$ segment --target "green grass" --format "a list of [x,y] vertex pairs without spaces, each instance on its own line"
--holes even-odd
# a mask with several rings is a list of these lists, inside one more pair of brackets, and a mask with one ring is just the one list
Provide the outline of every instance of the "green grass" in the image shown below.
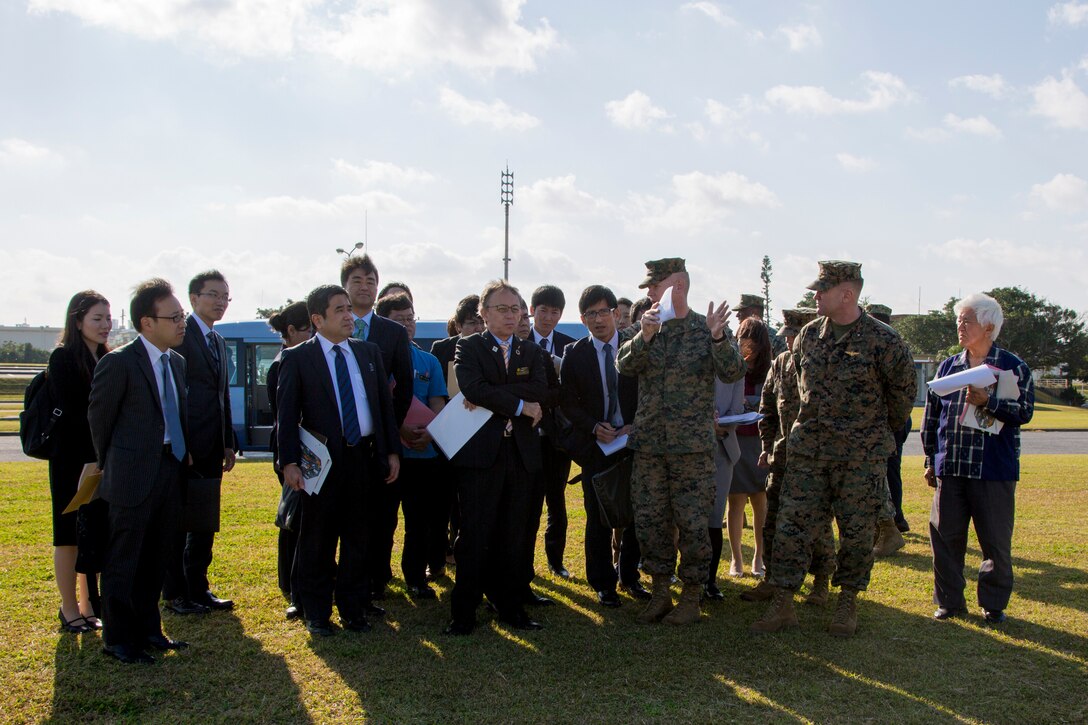
[[[1088,409],[1070,406],[1042,404],[1036,404],[1032,420],[1027,425],[1023,426],[1023,430],[1088,430]],[[913,431],[919,431],[924,412],[923,408],[917,407],[912,410]]]
[[[0,672],[5,673],[0,710],[9,722],[94,720],[140,722],[268,721],[491,722],[1072,722],[1088,720],[1088,521],[1088,456],[1027,456],[1019,489],[1014,549],[1017,583],[1005,627],[985,628],[979,618],[941,623],[931,620],[931,564],[926,533],[930,490],[920,481],[920,458],[906,458],[906,514],[914,529],[900,555],[879,562],[859,608],[860,630],[852,640],[835,640],[824,632],[832,611],[799,606],[800,631],[757,637],[745,631],[764,607],[736,599],[754,580],[724,582],[727,601],[705,606],[702,624],[678,629],[634,624],[639,605],[626,598],[619,610],[601,610],[585,582],[581,548],[584,519],[577,487],[569,490],[568,566],[578,578],[571,583],[543,575],[537,586],[561,605],[534,611],[548,629],[524,635],[496,626],[482,609],[480,630],[470,638],[448,638],[439,634],[448,616],[449,580],[438,583],[443,601],[413,604],[395,581],[388,619],[367,636],[343,632],[331,640],[311,642],[300,625],[282,621],[283,602],[275,586],[275,529],[271,526],[278,490],[268,464],[244,463],[224,481],[223,530],[217,540],[211,578],[217,591],[238,601],[237,610],[198,618],[163,617],[167,634],[192,642],[190,651],[168,654],[152,667],[123,667],[102,656],[99,636],[57,633],[57,597],[52,579],[49,496],[44,462],[0,464],[0,609],[6,622],[0,633]],[[967,565],[970,588],[981,555],[972,536]],[[748,556],[752,530],[744,531]]]

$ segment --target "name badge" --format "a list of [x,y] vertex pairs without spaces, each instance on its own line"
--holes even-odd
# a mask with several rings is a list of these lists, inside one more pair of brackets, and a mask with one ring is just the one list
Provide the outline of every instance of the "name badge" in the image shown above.
[[524,375],[529,375],[529,367],[520,367],[516,369],[515,374],[519,376]]

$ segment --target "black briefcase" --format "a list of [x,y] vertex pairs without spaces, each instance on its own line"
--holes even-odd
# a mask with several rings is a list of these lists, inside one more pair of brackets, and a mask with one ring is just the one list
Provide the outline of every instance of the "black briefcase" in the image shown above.
[[275,520],[275,525],[281,529],[297,533],[302,504],[303,491],[296,490],[284,484],[283,486]]
[[197,533],[214,533],[220,530],[220,516],[221,478],[189,478],[184,481],[184,501],[179,531]]
[[602,524],[612,528],[623,528],[634,524],[634,515],[630,489],[634,456],[621,454],[621,458],[614,464],[592,477],[592,484],[598,499]]

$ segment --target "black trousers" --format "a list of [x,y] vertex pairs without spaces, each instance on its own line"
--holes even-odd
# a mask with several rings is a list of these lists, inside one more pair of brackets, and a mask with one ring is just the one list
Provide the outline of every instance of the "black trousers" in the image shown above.
[[957,609],[965,608],[965,582],[964,570],[969,524],[972,519],[983,557],[978,576],[977,592],[978,604],[985,610],[1002,611],[1007,607],[1013,587],[1013,574],[1011,558],[1011,543],[1014,524],[1015,494],[1016,481],[981,480],[958,477],[944,477],[938,479],[931,510],[930,530],[935,584],[935,601],[940,606]]
[[366,569],[368,581],[368,594],[382,592],[393,576],[391,560],[395,532],[397,527],[402,488],[400,479],[390,484],[385,483],[383,479],[376,476],[370,476],[367,485],[368,492],[367,551]]
[[199,602],[204,600],[210,587],[207,575],[212,559],[212,552],[215,534],[211,532],[191,532],[177,531],[172,538],[170,552],[168,556],[163,588],[163,598],[167,600],[182,598]]
[[[336,605],[342,618],[361,619],[365,616],[364,604],[367,600],[366,543],[367,480],[376,477],[370,441],[365,441],[352,448],[344,448],[345,452],[333,465],[319,495],[303,495],[302,521],[299,528],[292,582],[294,601],[302,606],[306,620],[325,620],[331,616],[334,591]],[[336,556],[339,542],[339,562]]]
[[293,579],[293,570],[299,533],[278,528],[277,553],[277,571],[278,585],[285,598],[295,603],[292,593],[294,588]]
[[891,497],[896,513],[896,522],[901,523],[905,521],[902,509],[903,491],[903,483],[901,473],[901,466],[903,446],[911,430],[911,422],[909,418],[905,425],[899,430],[894,432],[896,451],[887,461],[887,477]]
[[621,538],[618,567],[613,565],[612,539],[613,529],[605,524],[601,518],[599,501],[592,483],[592,477],[610,464],[599,461],[597,465],[587,464],[582,471],[582,481],[583,503],[586,514],[585,539],[584,543],[587,581],[594,591],[614,591],[618,581],[630,586],[640,580],[638,566],[640,553],[633,525],[626,528]]
[[446,548],[446,527],[449,513],[447,505],[448,463],[439,457],[426,459],[403,457],[401,463],[399,479],[403,506],[404,532],[401,566],[406,586],[425,586],[427,566],[435,573],[444,567]]
[[452,619],[466,627],[475,624],[475,612],[485,592],[503,619],[515,619],[523,615],[524,555],[529,504],[528,474],[513,438],[504,438],[495,464],[487,469],[457,468],[458,503],[460,508],[461,524],[455,550],[457,565],[456,578],[451,598]]
[[108,646],[124,645],[142,649],[148,637],[162,633],[158,601],[163,582],[166,560],[181,511],[181,464],[165,449],[148,498],[137,506],[122,506],[112,501],[109,505],[109,536],[101,575],[102,597],[103,641]]
[[526,587],[535,576],[534,565],[536,541],[545,502],[547,506],[547,518],[544,537],[545,551],[548,565],[559,569],[563,564],[568,524],[565,494],[571,467],[571,460],[566,454],[554,448],[549,438],[545,437],[541,441],[543,471],[534,477],[528,523],[529,527],[526,554],[527,569],[525,583]]

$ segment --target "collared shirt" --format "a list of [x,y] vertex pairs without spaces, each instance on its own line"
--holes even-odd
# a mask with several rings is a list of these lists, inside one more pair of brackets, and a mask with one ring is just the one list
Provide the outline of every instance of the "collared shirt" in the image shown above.
[[[413,366],[413,392],[416,398],[427,406],[432,397],[447,397],[447,390],[442,372],[441,364],[435,356],[422,350],[413,341],[410,346]],[[429,443],[425,449],[418,451],[404,446],[402,453],[403,458],[432,458],[438,455],[433,443]]]
[[[171,442],[169,431],[169,424],[166,419],[165,404],[165,391],[163,383],[163,365],[161,357],[164,353],[146,339],[143,335],[137,336],[142,342],[150,358],[159,395],[164,424],[164,436],[163,443],[167,444]],[[178,403],[180,415],[180,399],[177,393],[177,385],[173,375],[173,370],[169,369],[168,374],[174,393],[174,400]]]
[[366,326],[363,339],[368,341],[370,331],[371,331],[374,313],[373,307],[370,312],[363,316],[358,316],[353,313],[353,323],[362,320]]
[[[500,347],[500,351],[503,345],[506,345],[512,355],[513,341],[513,336],[505,340],[502,340],[492,333],[488,332]],[[521,415],[524,407],[524,400],[519,400],[519,404],[515,416]],[[506,363],[508,369],[509,364],[509,360],[507,358]]]
[[547,340],[547,352],[554,355],[556,354],[554,343],[554,331],[546,336],[540,335],[535,326],[532,329],[532,334],[534,342],[542,347],[541,340]]
[[211,350],[211,341],[208,336],[213,330],[213,328],[209,326],[197,315],[193,313],[192,317],[196,322],[201,331],[205,343]]
[[[1016,370],[1019,395],[1017,399],[999,400],[991,393],[986,408],[1004,425],[997,435],[961,425],[967,402],[967,389],[939,398],[932,391],[928,391],[921,431],[926,467],[933,467],[938,477],[952,476],[986,480],[1017,480],[1019,476],[1020,427],[1032,419],[1034,407],[1034,388],[1031,372],[1026,363],[1013,353],[992,345],[983,364],[1006,370]],[[966,350],[941,362],[937,374],[938,378],[966,370],[969,366],[968,355]]]
[[[608,385],[606,376],[604,342],[591,335],[591,340],[596,352],[603,394],[604,408],[601,414],[601,419],[604,420],[609,407]],[[608,343],[612,348],[613,366],[618,355],[619,335],[617,330]],[[617,402],[615,420],[608,422],[617,428],[622,427],[624,424],[618,400]],[[617,372],[617,392],[618,390],[618,370]]]
[[[345,340],[338,344],[342,351],[352,383],[352,391],[354,395],[360,430],[360,434],[365,437],[373,433],[374,427],[368,403],[361,371],[354,353],[351,349],[349,341]],[[315,336],[319,341],[332,381],[332,389],[336,393],[335,397],[341,421],[343,420],[343,412],[340,397],[335,362],[336,354],[333,350],[334,344],[317,332]]]

